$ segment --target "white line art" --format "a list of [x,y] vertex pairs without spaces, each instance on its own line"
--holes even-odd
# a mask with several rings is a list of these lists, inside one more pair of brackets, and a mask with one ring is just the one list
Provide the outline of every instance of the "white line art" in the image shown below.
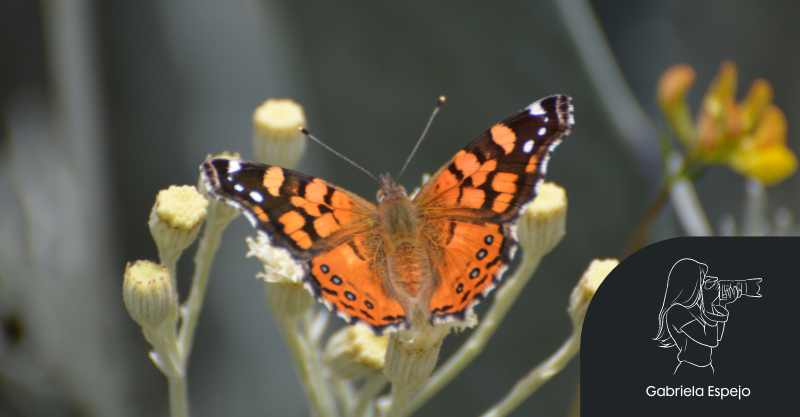
[[727,306],[743,296],[761,298],[760,289],[761,277],[742,280],[723,280],[707,275],[708,265],[689,258],[683,258],[674,264],[669,274],[664,298],[658,319],[659,323],[658,335],[654,338],[662,348],[677,347],[679,351],[677,356],[678,364],[673,374],[683,374],[699,370],[703,373],[714,373],[712,362],[712,349],[717,347],[724,333],[725,325],[729,318]]

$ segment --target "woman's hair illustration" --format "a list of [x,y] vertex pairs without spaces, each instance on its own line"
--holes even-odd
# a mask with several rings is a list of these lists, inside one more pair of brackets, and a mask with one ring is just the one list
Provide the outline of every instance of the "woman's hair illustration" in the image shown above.
[[653,339],[660,343],[660,347],[668,348],[674,346],[675,344],[671,337],[667,327],[666,318],[668,310],[676,304],[680,305],[687,309],[699,305],[700,310],[703,310],[701,284],[708,270],[707,265],[688,258],[684,258],[675,263],[672,268],[668,277],[667,286],[662,306],[659,315],[659,327],[657,336]]

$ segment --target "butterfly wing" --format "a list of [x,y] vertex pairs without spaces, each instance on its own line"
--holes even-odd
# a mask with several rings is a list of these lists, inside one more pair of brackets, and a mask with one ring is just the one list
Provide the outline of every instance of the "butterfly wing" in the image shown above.
[[377,224],[376,207],[371,203],[345,190],[319,179],[294,171],[269,165],[223,158],[207,160],[201,167],[204,182],[211,195],[242,211],[256,230],[267,235],[272,246],[286,250],[304,272],[304,285],[320,301],[350,323],[360,320],[372,326],[378,334],[386,329],[406,326],[402,307],[392,299],[381,294],[386,273],[379,233],[374,231]]
[[425,223],[423,238],[434,248],[432,258],[437,281],[430,305],[432,322],[462,321],[467,310],[485,298],[498,283],[518,247],[515,222],[523,206],[535,198],[538,185],[543,181],[550,155],[563,138],[573,131],[574,122],[571,98],[565,95],[555,95],[537,101],[493,127],[460,151],[429,180],[415,198],[421,217]]

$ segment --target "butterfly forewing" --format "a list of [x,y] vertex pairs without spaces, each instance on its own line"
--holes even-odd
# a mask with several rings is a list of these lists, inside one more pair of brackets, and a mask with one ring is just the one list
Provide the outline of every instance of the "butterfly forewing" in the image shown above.
[[231,159],[218,158],[207,161],[202,166],[203,176],[210,194],[243,211],[255,229],[268,233],[273,245],[288,249],[297,260],[307,260],[320,252],[336,246],[336,240],[341,240],[342,236],[374,227],[375,205],[347,191],[319,179],[294,171],[274,166]]
[[[466,311],[485,298],[499,282],[517,247],[516,221],[522,207],[534,199],[538,185],[544,178],[550,154],[563,138],[573,130],[574,122],[571,98],[564,95],[556,95],[537,101],[493,127],[460,151],[428,181],[414,200],[419,206],[420,215],[429,227],[422,227],[429,234],[423,238],[430,242],[436,242],[433,259],[438,276],[436,289],[430,303],[432,322],[462,320]],[[484,240],[492,240],[488,245]]]

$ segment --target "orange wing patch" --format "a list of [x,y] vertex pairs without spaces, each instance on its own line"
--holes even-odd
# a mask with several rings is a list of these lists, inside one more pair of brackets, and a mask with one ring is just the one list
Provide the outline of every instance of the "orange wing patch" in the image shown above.
[[506,125],[501,123],[496,125],[490,130],[492,139],[496,144],[503,148],[506,155],[512,152],[514,148],[514,144],[516,140],[516,137],[513,131]]
[[356,236],[335,248],[312,259],[308,264],[309,272],[306,279],[306,287],[331,310],[350,323],[361,321],[371,326],[378,335],[388,330],[403,329],[408,326],[403,307],[389,295],[385,284],[387,279],[386,261],[383,257],[383,244],[378,232],[368,232]]
[[462,321],[469,308],[483,300],[499,281],[511,257],[515,246],[513,240],[508,236],[502,226],[495,224],[477,225],[444,220],[428,222],[427,230],[433,231],[433,236],[427,236],[429,240],[437,249],[437,256],[433,257],[433,269],[437,277],[437,284],[429,305],[432,323],[442,323],[452,321]]
[[262,183],[263,185],[268,191],[271,195],[276,197],[280,195],[280,187],[282,186],[285,179],[283,174],[284,170],[278,167],[271,167],[264,172]]

